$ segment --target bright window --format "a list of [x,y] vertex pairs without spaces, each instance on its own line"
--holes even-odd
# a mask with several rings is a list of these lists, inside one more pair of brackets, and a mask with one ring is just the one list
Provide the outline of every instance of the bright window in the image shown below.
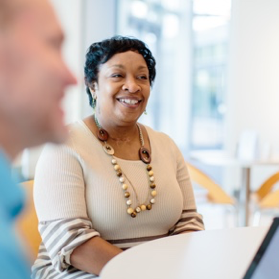
[[223,147],[226,106],[227,65],[228,53],[228,45],[230,14],[231,0],[193,0],[193,18],[192,22],[193,30],[193,65],[192,96],[190,137],[190,149],[217,149]]
[[134,36],[142,40],[149,46],[157,61],[157,76],[147,109],[148,115],[141,118],[142,122],[158,130],[165,132],[171,136],[185,153],[190,149],[221,148],[223,144],[224,132],[224,120],[226,108],[226,75],[228,44],[228,32],[230,17],[230,0],[133,0],[118,0],[117,19],[117,33],[123,35]]

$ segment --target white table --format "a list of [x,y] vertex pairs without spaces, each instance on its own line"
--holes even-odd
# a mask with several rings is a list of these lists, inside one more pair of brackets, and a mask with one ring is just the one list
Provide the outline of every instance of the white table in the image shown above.
[[199,152],[193,152],[190,157],[191,159],[195,160],[200,163],[211,166],[230,167],[237,167],[241,169],[242,175],[242,180],[240,192],[240,197],[239,204],[240,202],[239,226],[249,226],[249,215],[250,193],[251,188],[250,186],[251,174],[251,170],[253,166],[276,165],[279,167],[279,159],[273,160],[254,160],[248,161],[237,159],[239,158],[232,157],[228,155],[222,151],[221,152],[211,151],[203,151]]
[[120,254],[109,262],[104,268],[100,276],[101,279],[241,279],[267,231],[268,227],[247,227],[222,230],[216,230],[197,232],[168,237],[146,243],[132,248]]

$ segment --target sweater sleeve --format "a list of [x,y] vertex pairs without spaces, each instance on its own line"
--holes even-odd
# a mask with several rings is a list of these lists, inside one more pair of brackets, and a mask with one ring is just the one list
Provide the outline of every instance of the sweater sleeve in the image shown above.
[[34,201],[39,221],[48,221],[60,219],[80,217],[88,218],[87,213],[85,197],[85,185],[82,164],[83,162],[78,153],[69,146],[67,145],[56,145],[48,144],[43,150],[36,167],[34,186]]
[[49,145],[45,147],[37,165],[34,186],[34,200],[39,222],[39,230],[45,247],[47,251],[53,266],[58,272],[62,272],[70,266],[70,256],[73,250],[80,245],[91,238],[101,235],[93,229],[93,226],[87,215],[85,196],[85,185],[83,177],[82,164],[78,154],[68,146],[64,145],[59,146]]
[[174,152],[177,154],[177,158],[176,162],[177,166],[177,170],[176,177],[180,187],[183,198],[183,209],[180,218],[176,224],[169,231],[170,235],[174,235],[188,231],[197,231],[204,230],[204,226],[203,221],[201,215],[197,213],[196,205],[193,190],[188,171],[185,161],[181,153],[176,145],[173,147],[175,148]]

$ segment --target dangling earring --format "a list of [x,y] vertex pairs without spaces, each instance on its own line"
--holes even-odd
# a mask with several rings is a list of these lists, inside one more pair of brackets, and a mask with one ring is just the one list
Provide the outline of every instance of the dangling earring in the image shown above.
[[146,110],[144,110],[144,115],[147,115],[148,114]]
[[97,100],[96,102],[97,98],[98,97],[93,97],[92,104],[93,112],[95,115],[96,106],[96,104]]
[[[97,96],[96,98],[95,91],[93,88],[89,87],[88,87],[91,94],[92,100],[91,105],[93,109],[93,113],[95,114],[96,102]],[[93,87],[95,87],[94,85]]]

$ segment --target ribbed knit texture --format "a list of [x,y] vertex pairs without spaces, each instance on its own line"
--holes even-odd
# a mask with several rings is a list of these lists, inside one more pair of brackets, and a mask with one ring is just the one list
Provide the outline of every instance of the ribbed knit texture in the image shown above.
[[[111,162],[111,157],[104,152],[102,144],[91,132],[82,120],[70,126],[68,143],[59,146],[47,145],[42,154],[37,165],[35,180],[34,197],[36,209],[42,230],[48,223],[75,218],[83,218],[91,220],[92,231],[98,232],[102,238],[122,248],[127,248],[153,238],[157,238],[190,230],[203,230],[203,224],[200,215],[196,213],[196,207],[192,188],[188,172],[182,155],[173,141],[166,135],[146,127],[151,145],[152,159],[151,163],[154,173],[157,194],[155,203],[152,210],[139,213],[136,218],[132,218],[126,213],[127,207],[122,188]],[[150,187],[145,165],[141,160],[133,161],[116,158],[123,172],[129,179],[136,189],[141,204],[150,199]],[[129,184],[133,208],[137,206],[136,196]]]

